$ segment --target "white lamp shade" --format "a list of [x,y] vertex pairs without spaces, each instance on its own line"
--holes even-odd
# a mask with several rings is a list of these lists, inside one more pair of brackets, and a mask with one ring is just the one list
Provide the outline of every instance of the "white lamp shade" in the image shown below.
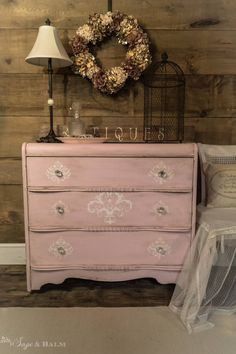
[[52,26],[48,25],[44,25],[39,27],[39,31],[34,45],[29,55],[25,58],[26,62],[34,65],[43,66],[48,66],[48,59],[51,58],[52,60],[52,67],[63,67],[71,65],[72,63],[66,52],[58,35],[56,28]]

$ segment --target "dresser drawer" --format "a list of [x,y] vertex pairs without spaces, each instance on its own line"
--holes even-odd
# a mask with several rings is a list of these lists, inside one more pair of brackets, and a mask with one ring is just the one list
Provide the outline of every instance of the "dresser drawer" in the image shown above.
[[171,233],[150,231],[114,232],[97,232],[75,231],[68,231],[64,232],[38,233],[30,232],[30,255],[32,268],[36,267],[53,268],[53,267],[64,268],[82,265],[86,266],[103,265],[107,266],[116,264],[123,265],[138,265],[142,268],[142,265],[177,266],[182,264],[187,250],[190,244],[190,235],[186,233]]
[[136,189],[179,190],[192,190],[193,158],[187,158],[120,158],[116,157],[110,158],[92,157],[88,158],[78,157],[44,157],[27,157],[27,178],[29,187],[34,186],[60,188],[64,188],[69,186],[83,188],[91,190],[104,188],[115,189],[123,188]]
[[191,229],[192,205],[192,193],[172,193],[150,192],[29,192],[29,223],[30,227],[41,228],[59,227],[64,228],[76,228],[85,229],[97,227],[121,226],[144,227],[156,227],[172,229]]

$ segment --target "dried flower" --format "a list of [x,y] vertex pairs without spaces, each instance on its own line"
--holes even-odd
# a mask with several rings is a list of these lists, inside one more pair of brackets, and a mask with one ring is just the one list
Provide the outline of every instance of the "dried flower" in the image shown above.
[[102,14],[100,15],[101,19],[101,22],[102,26],[107,26],[111,24],[112,22],[113,24],[112,13],[113,12],[107,12],[106,14]]
[[97,88],[103,91],[104,86],[105,88],[106,82],[106,76],[104,72],[101,69],[93,75],[92,80],[93,83],[95,88]]
[[90,26],[86,24],[82,26],[77,29],[76,34],[78,36],[82,38],[83,40],[84,38],[84,42],[90,42],[93,38],[93,32]]

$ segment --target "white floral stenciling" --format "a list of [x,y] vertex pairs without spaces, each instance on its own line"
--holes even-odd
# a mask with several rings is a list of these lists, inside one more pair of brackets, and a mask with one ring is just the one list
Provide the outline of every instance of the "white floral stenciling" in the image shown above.
[[56,161],[53,165],[48,168],[46,172],[47,178],[56,183],[59,183],[63,181],[71,176],[71,172],[70,169],[63,165],[60,161]]
[[61,238],[51,244],[48,250],[50,254],[51,254],[57,258],[61,258],[69,255],[72,254],[73,250],[73,247],[67,242]]
[[156,165],[149,171],[148,176],[153,178],[153,180],[157,183],[162,184],[173,178],[174,174],[174,172],[171,168],[166,166],[163,162],[164,161],[160,161],[160,163]]
[[70,211],[69,207],[64,203],[60,200],[58,201],[54,204],[52,205],[51,210],[50,208],[51,213],[61,216]]
[[158,239],[150,245],[149,245],[148,249],[147,249],[150,254],[160,259],[161,258],[171,253],[171,246],[166,243],[166,242],[161,239]]
[[166,205],[160,200],[161,201],[159,201],[153,206],[151,210],[153,214],[154,214],[160,217],[167,215],[169,212],[169,207]]
[[115,223],[116,219],[124,216],[128,212],[132,209],[132,201],[125,199],[123,193],[111,192],[102,192],[97,195],[96,198],[88,203],[88,210],[90,213],[94,213],[99,217],[103,217],[106,224],[111,224]]

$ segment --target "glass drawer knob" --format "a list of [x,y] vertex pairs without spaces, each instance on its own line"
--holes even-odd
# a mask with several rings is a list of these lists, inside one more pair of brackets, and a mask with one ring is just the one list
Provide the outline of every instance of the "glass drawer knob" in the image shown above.
[[62,215],[63,213],[64,215],[64,208],[60,206],[59,206],[56,208],[58,213]]
[[158,172],[158,176],[161,178],[165,178],[163,179],[167,178],[167,174],[165,170],[162,170]]
[[59,170],[55,170],[55,175],[60,178],[63,177],[63,172]]
[[58,247],[58,249],[57,249],[59,254],[61,255],[65,255],[66,253],[65,249],[62,247]]
[[166,250],[162,247],[158,247],[157,246],[156,251],[162,255],[165,255],[166,254]]
[[157,210],[158,214],[165,215],[167,214],[167,212],[165,208],[164,207],[161,207],[157,208]]

